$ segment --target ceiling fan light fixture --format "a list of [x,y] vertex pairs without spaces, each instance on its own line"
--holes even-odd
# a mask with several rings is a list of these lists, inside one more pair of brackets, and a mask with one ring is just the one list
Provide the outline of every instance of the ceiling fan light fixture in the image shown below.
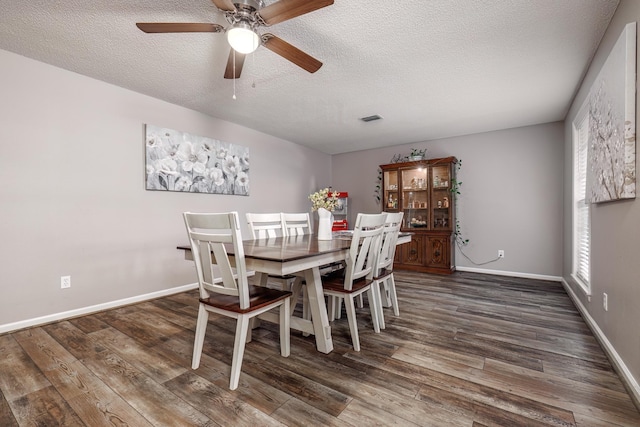
[[231,27],[227,32],[227,38],[229,43],[234,50],[243,54],[248,54],[254,52],[260,44],[260,38],[253,28],[247,22],[238,22]]

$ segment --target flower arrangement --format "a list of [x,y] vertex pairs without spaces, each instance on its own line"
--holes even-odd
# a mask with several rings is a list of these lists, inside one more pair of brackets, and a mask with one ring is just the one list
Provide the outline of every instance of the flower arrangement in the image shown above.
[[311,194],[307,197],[311,200],[312,204],[312,210],[316,212],[319,208],[323,208],[329,211],[334,211],[334,210],[338,204],[338,192],[332,192],[329,188],[325,188]]

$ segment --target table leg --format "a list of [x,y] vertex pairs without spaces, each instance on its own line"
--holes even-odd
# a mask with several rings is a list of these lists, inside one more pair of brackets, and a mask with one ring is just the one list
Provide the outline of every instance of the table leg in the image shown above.
[[257,286],[267,286],[268,276],[268,274],[256,271],[255,273],[254,280],[254,285]]
[[327,310],[325,302],[319,268],[317,267],[305,271],[306,289],[309,300],[309,307],[311,310],[311,317],[313,324],[314,332],[316,339],[317,350],[324,353],[330,353],[333,349],[333,345],[331,335],[331,327],[328,320]]
[[[268,279],[268,274],[256,271],[253,282],[255,286],[261,286],[266,287]],[[260,319],[256,317],[252,317],[249,321],[249,326],[247,338],[246,342],[249,343],[252,339],[251,333],[252,335],[252,330],[258,328],[260,325]]]

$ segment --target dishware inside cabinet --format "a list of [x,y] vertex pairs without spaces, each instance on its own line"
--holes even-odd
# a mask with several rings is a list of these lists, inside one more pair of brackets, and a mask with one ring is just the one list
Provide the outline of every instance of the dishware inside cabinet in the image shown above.
[[383,184],[384,188],[382,202],[387,210],[394,210],[398,209],[399,198],[398,181],[398,171],[385,171],[383,177]]
[[432,219],[431,228],[434,230],[451,230],[451,217],[450,213],[451,197],[451,193],[450,189],[452,168],[448,163],[444,165],[435,165],[431,166],[431,203]]

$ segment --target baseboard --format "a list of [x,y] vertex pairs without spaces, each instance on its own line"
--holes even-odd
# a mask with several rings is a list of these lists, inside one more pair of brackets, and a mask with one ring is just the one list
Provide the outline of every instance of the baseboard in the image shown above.
[[12,323],[0,325],[0,333],[4,333],[61,320],[72,318],[105,310],[162,297],[195,289],[199,286],[196,282],[191,284],[184,285],[168,289],[105,303],[68,311]]
[[479,273],[514,277],[527,278],[541,280],[561,282],[563,277],[557,276],[546,275],[527,273],[513,272],[511,271],[495,270],[476,268],[472,267],[456,266],[456,271],[470,272],[474,272]]
[[640,410],[640,386],[629,370],[624,362],[608,339],[591,316],[586,308],[566,281],[562,278],[562,284],[565,290],[581,314],[581,315],[604,350],[614,368],[621,378],[637,408]]

